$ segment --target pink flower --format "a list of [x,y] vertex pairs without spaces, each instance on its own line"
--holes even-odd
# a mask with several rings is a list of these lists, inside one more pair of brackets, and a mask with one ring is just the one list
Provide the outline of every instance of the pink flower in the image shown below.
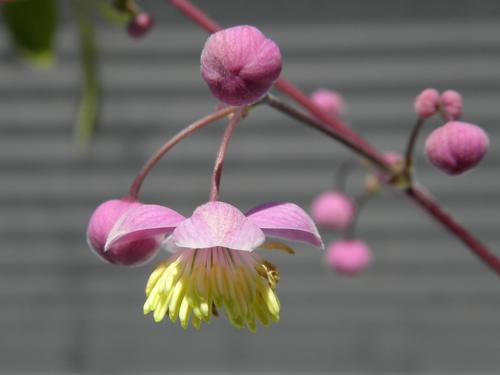
[[212,34],[206,42],[201,55],[201,75],[208,85],[213,95],[226,104],[235,105],[248,105],[256,102],[266,94],[279,76],[281,71],[281,56],[279,48],[273,41],[267,38],[256,27],[244,25],[229,28]]
[[440,100],[441,104],[444,114],[445,119],[449,121],[454,121],[459,120],[462,115],[462,98],[459,92],[452,90],[447,90],[441,94]]
[[338,230],[345,229],[352,221],[355,211],[354,202],[346,195],[344,193],[332,191],[328,191],[321,194],[315,198],[311,206],[311,214],[314,220],[317,224],[329,229]]
[[151,14],[143,12],[141,12],[132,19],[128,25],[127,30],[129,35],[135,38],[139,38],[143,36],[150,31],[154,24],[154,20]]
[[355,274],[360,272],[366,268],[371,262],[372,257],[370,249],[365,242],[358,240],[342,240],[335,242],[328,247],[326,258],[328,264],[335,269],[340,272],[348,274]]
[[452,121],[434,130],[427,139],[425,145],[425,151],[428,158],[431,163],[448,174],[453,175],[458,175],[476,166],[482,159],[488,150],[489,144],[489,139],[487,134],[478,126],[464,122]]
[[113,199],[105,202],[97,207],[90,219],[87,231],[87,241],[91,249],[102,259],[114,264],[128,266],[133,266],[143,264],[152,258],[159,250],[162,238],[154,235],[145,235],[138,238],[130,237],[112,245],[106,245],[110,232],[115,225],[121,223],[120,219],[128,210],[144,206],[141,202],[119,199]]
[[429,88],[422,91],[416,98],[414,103],[414,107],[415,111],[420,118],[424,119],[430,117],[436,113],[439,107],[440,102],[439,93],[438,91],[432,88]]
[[324,247],[319,234],[311,218],[299,207],[290,203],[274,203],[258,206],[245,215],[232,205],[218,201],[206,203],[198,207],[190,218],[175,223],[178,213],[172,221],[172,209],[154,205],[145,205],[129,210],[112,230],[108,238],[109,247],[131,238],[172,233],[165,242],[166,247],[175,254],[159,266],[150,277],[146,290],[147,299],[144,306],[144,313],[153,312],[155,321],[161,321],[167,314],[174,323],[178,318],[184,328],[188,326],[190,318],[193,326],[199,328],[202,321],[209,322],[212,315],[217,315],[217,309],[224,308],[230,323],[239,328],[245,327],[256,330],[256,320],[264,325],[279,320],[279,302],[275,294],[275,286],[279,279],[279,273],[275,266],[252,251],[263,245],[266,236],[276,237],[303,242],[319,247]]
[[342,96],[338,92],[330,90],[324,89],[319,89],[315,91],[310,95],[311,99],[317,106],[330,115],[334,117],[339,117],[342,113],[344,109],[344,102]]

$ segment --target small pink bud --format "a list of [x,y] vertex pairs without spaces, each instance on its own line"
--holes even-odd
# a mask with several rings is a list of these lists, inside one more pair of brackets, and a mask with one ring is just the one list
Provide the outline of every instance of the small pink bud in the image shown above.
[[326,257],[327,263],[336,270],[342,273],[351,274],[355,274],[360,272],[366,268],[370,264],[372,257],[371,252],[366,243],[360,240],[341,240],[335,242],[328,247]]
[[441,99],[440,97],[441,104],[444,114],[445,119],[449,121],[454,121],[459,120],[462,114],[462,99],[461,95],[457,91],[451,90],[447,90],[441,94]]
[[281,71],[281,56],[279,48],[273,41],[267,38],[256,27],[244,25],[228,28],[211,35],[206,42],[201,55],[201,75],[208,85],[213,95],[226,104],[235,105],[248,105],[256,102],[266,94],[277,79]]
[[425,151],[428,158],[431,163],[442,170],[446,173],[452,175],[458,175],[472,168],[479,163],[486,153],[489,145],[489,139],[487,134],[478,126],[464,122],[452,121],[434,130],[427,139],[425,145]]
[[342,96],[337,92],[325,89],[319,89],[310,94],[310,99],[321,109],[329,114],[334,117],[339,117],[344,109],[344,102]]
[[344,229],[351,223],[355,213],[355,206],[353,201],[346,195],[340,192],[331,191],[327,191],[316,197],[313,202],[311,208],[311,214],[314,220],[317,224],[329,229],[338,230]]
[[[388,151],[383,153],[384,160],[389,164],[394,171],[398,171],[405,166],[404,165],[404,158],[400,153],[393,151]],[[389,173],[386,173],[378,169],[377,169],[375,173],[374,172],[375,176],[381,180],[386,181],[390,175]]]
[[136,15],[129,23],[127,29],[129,35],[135,38],[139,38],[145,35],[153,27],[154,21],[153,17],[149,13],[141,12]]
[[414,107],[415,111],[420,118],[424,119],[430,117],[436,113],[438,109],[440,101],[439,94],[437,90],[429,88],[422,91],[416,98],[414,103]]
[[87,241],[92,250],[101,258],[111,263],[120,265],[129,266],[139,265],[144,263],[151,259],[158,251],[160,247],[160,241],[155,237],[143,239],[114,246],[105,251],[104,249],[108,235],[114,225],[122,215],[130,209],[135,207],[142,206],[140,202],[116,199],[106,201],[99,205],[92,215],[88,225],[87,234]]

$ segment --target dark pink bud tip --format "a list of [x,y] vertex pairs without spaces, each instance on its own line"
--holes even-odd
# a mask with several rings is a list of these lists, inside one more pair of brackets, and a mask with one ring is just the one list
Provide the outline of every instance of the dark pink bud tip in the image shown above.
[[358,240],[341,240],[336,242],[335,242],[328,247],[326,257],[327,263],[333,268],[341,273],[350,274],[356,274],[362,271],[371,263],[372,257],[371,251],[365,242]]
[[341,192],[327,191],[316,197],[311,206],[311,214],[314,220],[317,224],[329,229],[338,230],[346,228],[352,221],[355,211],[355,206],[353,201],[347,196]]
[[431,88],[423,90],[415,99],[414,106],[415,111],[419,117],[424,119],[430,117],[436,113],[439,107],[440,99],[438,91]]
[[482,159],[488,150],[489,142],[488,135],[478,126],[464,122],[452,121],[434,130],[427,139],[425,145],[425,151],[428,158],[431,163],[448,174],[453,175],[458,175],[476,166]]
[[256,27],[244,25],[230,28],[212,34],[206,42],[201,55],[201,75],[208,85],[212,93],[221,101],[230,105],[248,105],[256,102],[266,94],[277,79],[281,71],[281,56],[279,48],[273,41],[267,38]]
[[152,27],[154,23],[153,16],[148,13],[143,12],[138,14],[137,14],[129,24],[127,30],[129,35],[135,38],[143,37]]
[[134,266],[142,264],[151,259],[158,251],[160,247],[160,239],[153,237],[146,237],[142,239],[113,246],[105,252],[105,245],[109,234],[112,228],[122,215],[126,213],[129,209],[143,205],[136,201],[131,201],[115,199],[106,201],[99,205],[92,215],[87,230],[87,241],[91,249],[102,259],[110,263],[125,266]]
[[462,98],[459,92],[452,90],[447,90],[441,94],[440,100],[443,111],[444,116],[446,120],[450,121],[454,121],[459,120],[462,115]]

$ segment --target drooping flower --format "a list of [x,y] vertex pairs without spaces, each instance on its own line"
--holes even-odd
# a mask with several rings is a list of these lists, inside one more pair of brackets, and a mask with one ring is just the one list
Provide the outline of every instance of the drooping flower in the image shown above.
[[339,230],[345,229],[351,222],[354,216],[355,210],[355,206],[353,200],[343,193],[338,191],[328,191],[322,193],[315,198],[311,206],[311,213],[312,217],[316,223],[328,229]]
[[356,274],[362,271],[370,264],[372,257],[371,252],[366,243],[360,240],[339,240],[329,246],[326,255],[327,263],[336,270],[342,273],[349,274]]
[[265,325],[279,320],[280,305],[275,290],[280,275],[275,266],[252,251],[263,245],[266,236],[276,237],[303,242],[319,247],[324,247],[319,234],[311,218],[299,207],[290,203],[274,203],[258,206],[245,215],[235,207],[227,203],[218,201],[206,203],[198,207],[190,218],[184,220],[174,227],[168,217],[163,215],[157,206],[147,205],[128,211],[124,220],[111,231],[108,242],[112,245],[130,236],[136,238],[145,234],[172,233],[165,242],[166,247],[174,253],[169,259],[161,263],[150,276],[146,289],[145,313],[153,312],[154,321],[160,322],[167,315],[173,323],[178,319],[182,327],[188,327],[190,319],[194,327],[199,328],[202,322],[209,322],[213,314],[218,316],[218,310],[223,309],[231,324],[238,328],[246,327],[254,332],[257,321]]
[[489,144],[489,138],[485,131],[477,125],[463,122],[452,121],[434,130],[428,137],[425,144],[425,152],[430,162],[441,170],[450,175],[458,175],[476,166],[482,159],[488,150]]
[[259,30],[253,26],[243,25],[225,29],[211,35],[206,42],[201,55],[201,74],[214,96],[226,104],[235,105],[248,105],[256,102],[264,96],[278,78],[282,68],[280,51],[276,43],[269,39]]
[[109,234],[112,229],[126,212],[131,209],[143,206],[143,204],[135,200],[121,199],[112,199],[104,202],[96,208],[89,221],[87,232],[87,241],[91,249],[102,259],[113,264],[128,266],[134,266],[146,263],[149,260],[159,251],[161,243],[162,236],[143,236],[139,238],[131,238],[127,241],[122,241],[111,246],[106,246]]
[[338,92],[326,89],[318,89],[311,94],[310,97],[313,102],[324,111],[328,113],[331,116],[335,117],[339,117],[342,113],[344,109],[344,101],[342,97]]
[[439,93],[436,89],[429,88],[424,90],[415,98],[414,105],[414,109],[418,116],[423,119],[430,117],[436,113],[439,107],[440,102],[440,98]]

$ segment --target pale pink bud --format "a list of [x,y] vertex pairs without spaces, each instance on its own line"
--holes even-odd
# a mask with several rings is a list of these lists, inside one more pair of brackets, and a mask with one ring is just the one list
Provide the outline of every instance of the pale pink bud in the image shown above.
[[338,230],[344,229],[351,223],[355,213],[355,206],[353,201],[346,195],[340,192],[328,191],[321,194],[315,198],[311,206],[311,214],[314,220],[317,224],[329,229]]
[[454,121],[459,120],[462,114],[462,99],[461,94],[454,90],[447,90],[442,93],[440,98],[441,104],[444,114],[445,119],[449,121]]
[[110,263],[127,266],[139,265],[144,263],[151,259],[158,251],[160,247],[160,240],[155,237],[147,237],[134,241],[116,245],[106,250],[105,245],[111,230],[120,217],[130,209],[143,205],[136,201],[132,201],[116,199],[106,201],[99,205],[92,215],[88,225],[87,234],[87,241],[91,249],[101,258]]
[[211,35],[206,42],[201,55],[201,74],[214,96],[226,104],[235,105],[246,105],[254,103],[263,97],[269,90],[278,77],[281,71],[281,56],[279,48],[273,41],[267,38],[256,27],[245,25],[228,28]]
[[418,116],[423,119],[430,117],[436,113],[440,104],[440,100],[438,91],[432,88],[429,88],[422,91],[415,99],[414,105],[414,109]]
[[325,89],[319,89],[310,94],[310,98],[317,106],[330,115],[334,117],[339,117],[344,109],[344,102],[342,96],[337,92]]
[[348,274],[355,274],[360,272],[366,268],[371,263],[372,257],[371,252],[366,243],[360,240],[340,240],[335,242],[328,247],[326,257],[327,263],[337,271]]
[[151,14],[142,12],[134,16],[128,25],[127,30],[129,35],[135,38],[143,37],[153,26],[154,20]]
[[483,129],[475,125],[463,122],[452,121],[434,130],[427,139],[425,145],[425,151],[428,158],[431,163],[442,170],[446,173],[452,175],[458,175],[472,168],[479,163],[486,153],[489,145],[489,140],[488,136]]

